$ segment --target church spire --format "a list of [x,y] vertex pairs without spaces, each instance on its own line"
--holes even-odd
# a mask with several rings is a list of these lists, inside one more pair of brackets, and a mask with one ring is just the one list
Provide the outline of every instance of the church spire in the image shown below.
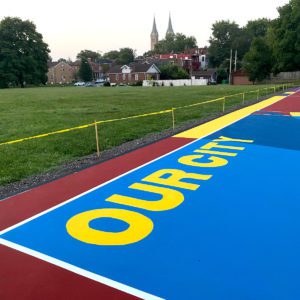
[[168,28],[166,34],[167,36],[169,34],[174,35],[174,31],[172,26],[171,15],[169,12],[169,19]]
[[159,38],[159,35],[157,30],[155,17],[154,15],[153,26],[152,31],[150,36],[151,38],[151,50],[154,50],[155,46],[158,42]]
[[156,22],[155,17],[154,15],[153,26],[152,30],[151,35],[158,34],[157,27],[156,26]]

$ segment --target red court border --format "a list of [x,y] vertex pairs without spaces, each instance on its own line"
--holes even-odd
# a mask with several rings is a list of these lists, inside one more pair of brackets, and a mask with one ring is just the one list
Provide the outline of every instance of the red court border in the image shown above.
[[298,92],[297,94],[293,94],[274,104],[263,109],[261,110],[264,112],[275,112],[286,115],[290,115],[290,112],[300,112],[300,93]]

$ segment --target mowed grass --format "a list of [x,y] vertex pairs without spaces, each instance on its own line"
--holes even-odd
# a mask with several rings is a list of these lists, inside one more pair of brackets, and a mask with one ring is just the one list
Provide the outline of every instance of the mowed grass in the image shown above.
[[[94,120],[104,120],[124,117],[158,111],[200,102],[228,95],[255,90],[267,86],[223,86],[146,88],[138,87],[95,88],[68,87],[58,88],[37,88],[0,90],[0,143],[13,140],[94,122]],[[51,170],[61,164],[92,153],[96,152],[95,134],[94,127],[28,141],[16,144],[0,146],[0,185],[6,184],[23,179],[31,175]],[[172,127],[172,117],[170,113],[142,118],[99,125],[99,137],[101,150],[107,149],[150,133],[163,131]],[[175,111],[176,125],[209,116],[222,111],[222,102],[210,104],[183,109]],[[242,96],[228,98],[226,102],[226,109],[242,103]],[[256,100],[256,93],[246,94],[246,101]]]

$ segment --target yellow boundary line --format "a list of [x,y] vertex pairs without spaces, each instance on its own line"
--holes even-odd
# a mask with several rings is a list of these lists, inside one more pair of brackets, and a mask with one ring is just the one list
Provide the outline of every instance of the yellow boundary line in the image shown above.
[[273,104],[287,97],[288,95],[284,96],[274,96],[268,99],[258,103],[241,109],[228,114],[193,128],[189,130],[185,131],[173,136],[179,138],[189,138],[198,139],[202,138],[235,122],[255,112]]
[[207,104],[220,101],[224,101],[225,103],[225,98],[230,98],[238,96],[242,96],[246,94],[253,93],[259,93],[260,90],[266,90],[273,89],[275,93],[278,88],[282,88],[282,91],[293,84],[285,84],[271,87],[268,87],[256,90],[230,95],[223,96],[223,97],[210,100],[196,103],[184,106],[174,108],[155,112],[138,115],[120,118],[106,120],[98,121],[88,124],[78,126],[60,130],[42,134],[37,135],[23,138],[5,142],[0,143],[0,146],[13,144],[22,142],[30,140],[42,138],[58,134],[62,134],[68,132],[88,128],[96,125],[97,124],[101,124],[113,122],[133,119],[162,114],[168,113],[172,113],[176,110]]
[[296,117],[300,117],[300,112],[290,112],[290,115]]

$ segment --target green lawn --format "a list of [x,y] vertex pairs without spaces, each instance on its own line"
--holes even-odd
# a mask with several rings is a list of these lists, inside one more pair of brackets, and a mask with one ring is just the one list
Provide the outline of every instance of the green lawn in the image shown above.
[[[128,116],[163,110],[204,101],[228,95],[255,90],[266,86],[207,86],[203,87],[173,87],[153,88],[131,87],[101,88],[89,88],[73,87],[51,88],[6,89],[0,91],[0,143],[29,136],[35,135],[93,122],[95,120],[103,120]],[[91,153],[96,152],[94,127],[86,129],[39,139],[31,140],[16,144],[0,146],[0,186],[54,168],[60,164]],[[99,135],[101,150],[110,148],[127,141],[132,140],[152,132],[158,132],[172,127],[172,119],[171,114],[157,115],[136,120],[129,120],[99,125]],[[215,103],[175,111],[176,125],[192,120],[199,119],[221,111],[222,103]],[[240,104],[242,100],[241,95],[227,100],[226,108]],[[246,94],[246,101],[256,100],[256,94]]]

